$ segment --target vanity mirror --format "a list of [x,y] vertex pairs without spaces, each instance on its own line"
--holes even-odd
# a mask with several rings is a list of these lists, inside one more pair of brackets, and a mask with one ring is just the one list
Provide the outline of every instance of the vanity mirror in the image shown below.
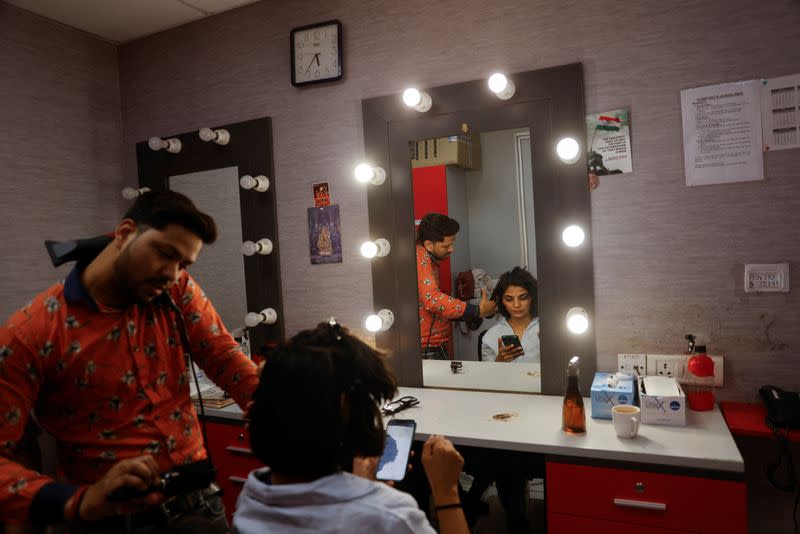
[[[513,150],[528,152],[519,164],[529,164],[529,174],[514,178],[530,185],[532,210],[525,210],[525,198],[519,200],[516,211],[516,228],[498,229],[484,239],[517,242],[512,253],[520,259],[504,259],[501,265],[490,267],[491,275],[498,275],[504,266],[508,269],[525,261],[538,282],[541,393],[558,394],[564,392],[566,363],[572,355],[581,355],[582,366],[581,384],[587,392],[595,369],[595,342],[592,321],[594,313],[594,285],[592,264],[590,203],[586,166],[582,157],[585,134],[582,71],[580,63],[508,76],[516,88],[511,97],[503,100],[490,92],[485,79],[423,90],[427,110],[405,106],[399,94],[365,100],[362,104],[366,161],[387,171],[384,184],[368,186],[370,238],[383,237],[391,241],[391,253],[372,261],[374,309],[391,309],[395,318],[392,328],[376,333],[376,345],[389,351],[401,385],[513,390],[535,392],[537,387],[488,387],[479,380],[446,385],[429,376],[426,380],[421,352],[415,253],[414,201],[415,197],[408,142],[464,135],[464,129],[482,138],[503,135],[519,134],[520,142]],[[577,307],[585,311],[590,327],[579,335],[567,329],[567,312]],[[578,225],[586,237],[578,247],[568,246],[561,235],[569,225]],[[477,360],[477,341],[471,356],[457,355],[464,360]],[[509,238],[524,230],[532,234],[524,241],[519,237]],[[491,367],[516,365],[509,363],[486,363]],[[524,258],[521,248],[527,244],[531,248]],[[461,243],[473,240],[460,234]],[[572,145],[572,154],[564,153]]]
[[[275,309],[277,320],[270,324],[262,322],[248,330],[252,350],[258,353],[283,337],[283,318],[279,255],[277,245],[277,219],[274,189],[271,120],[264,118],[204,130],[162,138],[179,141],[180,151],[156,150],[147,142],[137,143],[137,158],[140,187],[148,187],[153,190],[171,188],[186,194],[204,211],[214,217],[219,229],[218,241],[203,248],[199,262],[189,270],[214,304],[228,331],[245,327],[245,316],[250,312],[257,314],[268,308]],[[243,246],[248,241],[251,246]]]

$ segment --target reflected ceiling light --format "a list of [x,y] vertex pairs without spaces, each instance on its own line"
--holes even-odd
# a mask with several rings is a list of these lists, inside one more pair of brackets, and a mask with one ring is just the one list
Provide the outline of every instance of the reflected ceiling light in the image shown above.
[[366,163],[361,163],[355,167],[354,173],[355,179],[361,183],[370,183],[373,185],[380,185],[384,183],[386,178],[386,173],[384,169],[380,167],[374,167]]
[[239,183],[242,188],[247,190],[252,189],[258,192],[265,192],[269,189],[270,183],[269,179],[263,175],[259,175],[255,177],[249,175],[245,175],[240,178]]
[[496,96],[502,100],[508,100],[515,94],[515,84],[502,73],[493,73],[488,80],[488,85],[491,91],[496,94]]
[[277,314],[275,310],[271,308],[264,308],[260,313],[250,312],[245,315],[245,324],[249,327],[254,327],[262,323],[269,325],[274,324],[277,320]]
[[178,153],[181,151],[182,145],[180,140],[176,138],[172,138],[165,140],[158,137],[151,137],[148,142],[149,148],[154,151],[158,151],[164,149],[168,152],[173,153]]
[[272,241],[266,238],[262,238],[256,242],[246,241],[242,244],[241,251],[246,256],[251,256],[257,253],[261,255],[267,255],[271,253],[273,249]]
[[210,128],[203,128],[198,132],[201,140],[208,142],[212,141],[219,145],[227,145],[230,140],[230,135],[228,131],[224,129],[218,129],[214,130]]
[[585,234],[583,230],[580,226],[576,225],[570,225],[565,228],[562,233],[562,239],[565,244],[570,247],[578,247],[583,243],[585,238]]
[[376,314],[369,315],[365,321],[365,326],[368,331],[373,332],[386,331],[392,326],[394,319],[393,313],[387,309],[382,309]]
[[373,241],[366,241],[361,246],[360,251],[363,256],[370,259],[376,257],[385,257],[390,251],[390,243],[385,238],[380,238]]
[[404,91],[402,98],[405,105],[414,109],[419,112],[426,112],[431,108],[432,102],[430,95],[415,88],[409,88]]
[[570,331],[575,334],[583,334],[588,330],[589,324],[589,320],[587,312],[583,309],[579,307],[573,307],[566,313],[567,326]]
[[125,187],[121,193],[123,197],[128,200],[132,200],[142,194],[150,191],[150,188],[146,187],[136,189],[129,187]]
[[569,137],[565,137],[560,140],[557,145],[556,150],[558,156],[564,163],[571,164],[577,162],[580,157],[580,147],[577,141],[573,138]]

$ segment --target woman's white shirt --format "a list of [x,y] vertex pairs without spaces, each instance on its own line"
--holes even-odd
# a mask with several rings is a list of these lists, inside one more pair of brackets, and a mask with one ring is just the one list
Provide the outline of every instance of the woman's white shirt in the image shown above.
[[[521,339],[524,354],[508,363],[540,363],[539,324],[538,317],[534,317],[526,328]],[[498,352],[498,338],[504,335],[516,335],[506,318],[501,318],[499,322],[488,330],[482,339],[481,353],[483,361],[495,362]]]

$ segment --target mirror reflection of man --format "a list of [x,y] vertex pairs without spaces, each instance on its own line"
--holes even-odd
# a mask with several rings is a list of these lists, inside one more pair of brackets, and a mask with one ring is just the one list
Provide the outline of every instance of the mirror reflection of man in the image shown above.
[[488,298],[486,290],[482,290],[482,296],[479,304],[472,304],[452,297],[440,290],[439,269],[439,262],[449,257],[455,249],[456,235],[460,228],[459,222],[440,213],[427,213],[419,224],[416,249],[418,292],[418,302],[420,318],[420,330],[422,357],[426,359],[447,359],[446,347],[450,333],[449,320],[466,320],[493,315],[496,311],[496,304]]

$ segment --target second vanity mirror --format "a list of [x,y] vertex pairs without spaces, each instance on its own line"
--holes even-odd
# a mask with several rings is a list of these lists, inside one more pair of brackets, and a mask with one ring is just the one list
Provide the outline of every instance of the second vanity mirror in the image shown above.
[[[565,364],[573,354],[581,356],[581,384],[587,392],[595,369],[594,310],[594,287],[590,233],[591,221],[585,158],[562,160],[555,148],[565,138],[576,140],[582,154],[585,135],[582,72],[580,64],[509,75],[517,90],[512,99],[500,100],[488,90],[485,79],[424,90],[432,103],[426,112],[404,106],[399,94],[363,101],[365,160],[388,174],[384,184],[368,186],[370,239],[385,238],[391,242],[391,253],[372,261],[374,309],[390,309],[394,314],[394,326],[376,335],[377,345],[392,354],[392,363],[401,385],[554,394],[563,393]],[[453,290],[457,272],[483,270],[489,289],[502,273],[520,265],[535,278],[538,356],[514,363],[483,361],[478,340],[480,333],[489,330],[498,318],[487,319],[471,333],[462,322],[454,322],[445,361],[420,356],[425,350],[420,323],[414,223],[431,210],[458,220],[461,226],[448,267],[440,262],[441,286]],[[480,145],[476,152],[480,165],[419,165],[434,149],[423,144],[434,139]],[[589,330],[576,335],[567,328],[567,312],[576,307],[584,310],[589,320]],[[572,225],[582,228],[586,239],[576,248],[565,244],[562,231]],[[462,362],[455,373],[447,359]]]
[[[198,262],[189,269],[216,308],[227,330],[234,331],[246,327],[246,317],[250,314],[254,324],[248,327],[251,352],[260,353],[266,348],[282,339],[284,328],[279,257],[277,244],[278,234],[275,194],[271,122],[268,117],[166,137],[162,142],[163,149],[153,140],[136,144],[140,186],[156,190],[169,188],[181,192],[193,200],[199,209],[211,215],[217,224],[219,236],[214,244],[205,246]],[[268,309],[275,311],[268,317],[260,312]]]

